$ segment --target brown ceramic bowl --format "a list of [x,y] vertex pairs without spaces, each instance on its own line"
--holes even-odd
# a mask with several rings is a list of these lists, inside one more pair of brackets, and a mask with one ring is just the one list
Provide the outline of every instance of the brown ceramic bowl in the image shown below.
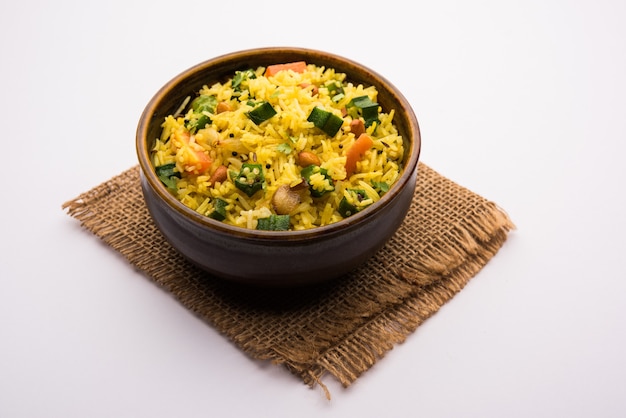
[[[408,211],[414,193],[421,142],[417,119],[408,101],[389,81],[374,71],[349,59],[325,52],[300,48],[274,47],[246,50],[212,58],[183,72],[164,85],[149,102],[139,121],[136,137],[136,146],[141,172],[141,184],[147,207],[157,226],[171,244],[190,261],[213,275],[224,279],[259,285],[274,285],[287,286],[309,284],[342,276],[365,261],[384,245],[401,224]],[[355,84],[375,85],[379,93],[378,101],[384,110],[395,109],[394,121],[405,141],[405,158],[403,172],[391,189],[376,203],[352,216],[334,224],[303,231],[257,231],[231,226],[201,215],[186,207],[169,192],[156,175],[148,154],[155,138],[160,137],[161,125],[165,116],[173,113],[184,99],[212,81],[219,81],[239,70],[299,60],[332,68],[347,74],[347,78]]]

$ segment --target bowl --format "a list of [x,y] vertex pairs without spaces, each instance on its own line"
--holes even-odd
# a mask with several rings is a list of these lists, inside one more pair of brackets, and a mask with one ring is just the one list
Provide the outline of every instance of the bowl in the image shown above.
[[[400,226],[408,212],[415,189],[421,140],[417,119],[408,101],[395,86],[380,74],[350,59],[324,51],[290,47],[267,47],[234,52],[209,59],[184,71],[165,84],[148,103],[139,120],[136,135],[136,149],[140,167],[140,183],[148,210],[157,227],[172,246],[191,262],[215,278],[260,286],[301,286],[337,278],[345,275],[365,262],[384,246]],[[306,230],[290,231],[267,231],[251,230],[222,223],[189,209],[174,197],[157,177],[150,158],[150,150],[160,133],[165,116],[174,113],[184,99],[206,85],[232,75],[235,71],[280,63],[295,62],[300,60],[334,69],[347,74],[347,79],[355,84],[374,85],[378,91],[378,103],[386,110],[395,109],[394,122],[403,139],[405,148],[404,165],[399,178],[380,200],[363,210],[336,223]]]

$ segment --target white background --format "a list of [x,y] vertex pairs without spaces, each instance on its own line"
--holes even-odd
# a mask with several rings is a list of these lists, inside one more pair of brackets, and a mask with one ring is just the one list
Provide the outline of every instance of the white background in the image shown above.
[[[626,139],[626,2],[619,0],[434,1],[430,2],[250,1],[18,1],[0,0],[1,205],[0,212],[0,417],[357,417],[626,417],[626,269],[626,200],[624,195]],[[329,403],[319,387],[310,389],[282,368],[252,360],[212,328],[201,322],[60,209],[62,204],[135,164],[134,133],[141,111],[159,87],[182,70],[211,57],[253,46],[304,46],[344,55],[379,71],[401,89],[414,107],[424,136],[421,160],[447,177],[500,204],[518,226],[502,249],[462,292],[346,390],[329,376],[325,380],[333,396]]]

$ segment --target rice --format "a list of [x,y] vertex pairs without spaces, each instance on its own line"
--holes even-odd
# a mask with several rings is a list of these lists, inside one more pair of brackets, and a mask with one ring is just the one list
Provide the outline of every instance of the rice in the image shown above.
[[[372,86],[355,85],[343,74],[329,68],[308,64],[298,70],[288,64],[285,69],[267,77],[266,67],[237,71],[228,81],[205,86],[183,102],[177,114],[168,115],[163,122],[161,136],[155,140],[151,155],[152,162],[161,180],[183,204],[201,214],[235,226],[251,229],[279,229],[301,230],[331,224],[355,213],[378,201],[399,177],[404,153],[403,142],[393,122],[394,109],[383,109],[376,103],[378,91]],[[371,138],[371,145],[358,157],[354,173],[347,173],[348,152],[360,135],[353,126],[354,119],[361,119],[364,135]],[[282,194],[276,192],[282,186]]]

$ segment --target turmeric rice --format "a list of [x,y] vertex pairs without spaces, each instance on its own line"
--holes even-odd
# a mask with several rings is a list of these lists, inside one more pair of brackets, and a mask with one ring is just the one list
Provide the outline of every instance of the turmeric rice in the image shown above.
[[393,122],[394,109],[382,109],[377,102],[377,91],[374,86],[354,85],[345,74],[330,68],[298,62],[238,70],[227,81],[203,86],[199,91],[191,93],[176,113],[166,117],[162,124],[161,136],[155,140],[150,157],[159,178],[184,205],[201,214],[231,225],[251,229],[282,230],[302,230],[334,223],[368,207],[389,190],[400,175],[404,151],[402,138]]

